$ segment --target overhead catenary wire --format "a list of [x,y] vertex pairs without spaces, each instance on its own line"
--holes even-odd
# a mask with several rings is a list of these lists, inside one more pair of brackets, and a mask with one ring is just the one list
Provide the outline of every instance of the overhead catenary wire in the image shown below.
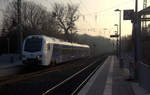
[[[91,23],[91,17],[93,20],[93,16],[95,20],[94,19],[95,23],[96,23],[98,19],[99,17],[100,19],[100,15],[101,17],[103,12],[107,12],[111,10],[111,11],[115,8],[121,6],[123,6],[130,3],[127,3],[127,2],[131,1],[129,2],[132,3],[131,0],[126,1],[124,2],[119,3],[113,6],[96,12],[90,12],[90,11],[86,5],[85,2],[88,2],[85,0],[86,1],[79,0],[80,4],[82,7],[79,12],[79,16],[81,16],[83,20],[83,22],[89,23],[87,24],[91,27],[88,28],[92,28],[92,23],[91,25],[92,21]],[[54,2],[55,2],[57,1],[49,0],[31,0],[34,1],[40,4],[45,4],[40,2],[46,2],[51,3],[49,5],[47,4],[50,8],[51,7],[54,6]],[[82,10],[84,10],[88,12],[87,14],[82,13],[81,9]],[[57,0],[58,2],[62,4],[64,0]],[[69,0],[67,1],[71,3],[69,4],[73,4],[75,3],[71,0]],[[32,1],[30,0],[22,0],[25,1]],[[12,1],[14,0],[10,0],[8,1]],[[5,3],[5,0],[4,1]],[[133,1],[135,0],[132,0]]]
[[[95,23],[95,25],[97,21],[99,17],[100,18],[99,16],[101,16],[103,12],[106,12],[114,10],[114,7],[115,9],[117,5],[117,7],[121,6],[126,5],[126,2],[128,4],[133,3],[129,1],[131,0],[123,2],[122,2],[115,5],[111,7],[104,9],[100,11],[94,12],[90,12],[87,10],[89,13],[85,14],[80,13],[80,15],[83,19],[84,22],[86,18],[90,18],[87,16],[91,16],[92,17],[93,16],[95,20],[94,19]],[[83,2],[80,0],[81,4]],[[86,9],[87,9],[85,5],[84,7]],[[131,3],[128,3],[129,2]]]
[[[132,1],[131,3],[131,0],[127,0],[129,1],[122,2],[117,4],[113,6],[99,11],[95,12],[90,12],[86,14],[80,14],[82,15],[86,15],[84,16],[89,15],[99,14],[103,12],[111,11],[115,8],[117,7],[117,8],[121,6],[125,6],[125,5],[133,3]],[[133,1],[135,0],[132,0]]]

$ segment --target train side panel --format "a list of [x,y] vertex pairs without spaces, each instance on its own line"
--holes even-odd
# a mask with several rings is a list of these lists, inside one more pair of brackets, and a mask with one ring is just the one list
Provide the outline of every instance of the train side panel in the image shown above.
[[24,43],[23,48],[22,55],[23,53],[23,58],[22,58],[24,63],[33,63],[39,65],[47,66],[54,62],[55,63],[59,63],[69,61],[83,57],[89,56],[89,51],[90,49],[88,45],[84,45],[73,43],[71,43],[58,40],[60,39],[52,38],[40,35],[32,35],[26,38],[28,39],[24,41],[28,43],[25,45]]
[[42,53],[43,51],[43,60],[41,65],[47,66],[51,64],[52,53],[53,49],[53,44],[47,43],[46,43],[42,46],[44,46],[43,49]]

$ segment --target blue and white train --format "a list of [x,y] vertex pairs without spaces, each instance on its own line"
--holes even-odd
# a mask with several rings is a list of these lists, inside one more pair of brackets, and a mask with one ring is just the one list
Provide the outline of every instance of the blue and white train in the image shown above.
[[31,64],[47,66],[52,64],[56,64],[69,61],[83,57],[86,57],[90,55],[90,47],[88,45],[84,45],[73,43],[65,42],[58,39],[52,37],[48,37],[43,35],[33,35],[26,37],[23,44],[22,55],[22,62],[25,64]]

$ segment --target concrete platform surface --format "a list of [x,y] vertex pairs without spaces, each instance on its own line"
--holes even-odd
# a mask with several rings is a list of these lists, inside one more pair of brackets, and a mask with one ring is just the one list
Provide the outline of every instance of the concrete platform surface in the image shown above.
[[130,82],[126,81],[127,76],[123,76],[126,74],[123,74],[123,70],[119,68],[119,64],[116,57],[114,56],[109,56],[105,61],[104,63],[96,72],[90,79],[86,84],[80,91],[78,94],[79,95],[135,95],[135,94],[133,90]]

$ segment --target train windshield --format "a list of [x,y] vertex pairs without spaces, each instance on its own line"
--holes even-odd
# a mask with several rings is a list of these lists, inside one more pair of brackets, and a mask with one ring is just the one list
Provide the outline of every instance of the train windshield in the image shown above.
[[29,38],[31,39],[27,39],[25,43],[24,50],[25,51],[30,52],[34,52],[41,51],[42,43],[42,39],[38,38]]

